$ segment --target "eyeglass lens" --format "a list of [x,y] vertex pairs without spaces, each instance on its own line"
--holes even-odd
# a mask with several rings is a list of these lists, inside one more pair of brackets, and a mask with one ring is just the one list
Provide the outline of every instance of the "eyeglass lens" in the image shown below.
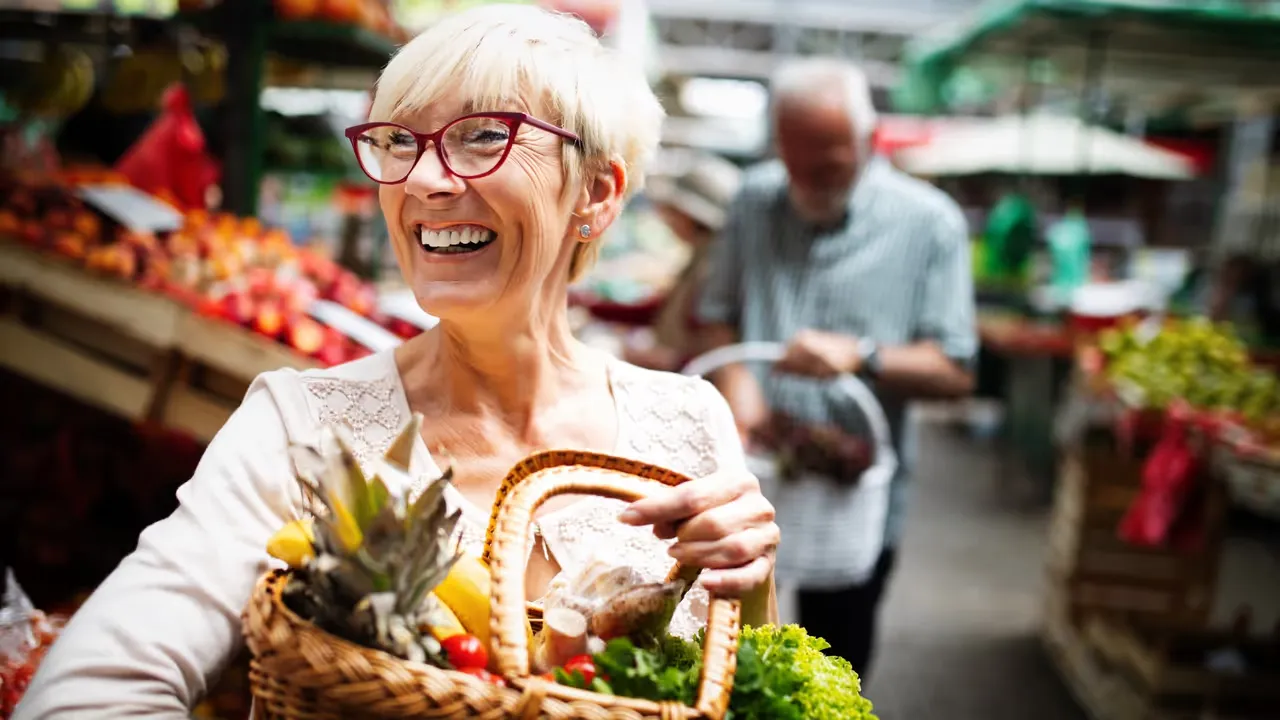
[[[512,130],[505,121],[487,117],[472,117],[455,121],[445,129],[441,142],[446,164],[451,172],[462,177],[473,177],[493,171],[502,160],[511,141]],[[393,125],[379,125],[366,130],[356,137],[355,147],[362,168],[375,181],[389,183],[401,181],[408,177],[418,158],[418,145],[415,136],[404,128]]]

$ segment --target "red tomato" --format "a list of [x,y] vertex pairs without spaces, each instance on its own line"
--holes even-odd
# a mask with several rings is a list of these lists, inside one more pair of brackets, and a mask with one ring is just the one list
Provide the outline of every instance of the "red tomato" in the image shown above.
[[467,634],[460,634],[448,638],[442,642],[442,647],[445,651],[450,662],[456,669],[463,670],[471,668],[485,669],[488,664],[488,656],[485,647],[477,637]]
[[459,669],[459,671],[495,685],[506,687],[506,683],[503,678],[488,671],[482,667],[467,667]]
[[566,662],[563,667],[565,671],[571,675],[576,671],[581,673],[587,685],[591,684],[596,675],[596,669],[593,660],[590,655],[583,654],[575,657]]

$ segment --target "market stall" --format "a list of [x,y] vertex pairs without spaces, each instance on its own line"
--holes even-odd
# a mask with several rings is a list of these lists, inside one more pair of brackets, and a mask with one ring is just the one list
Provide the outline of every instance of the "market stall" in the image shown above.
[[[1280,394],[1275,373],[1253,363],[1231,329],[1192,319],[1136,325],[1103,333],[1098,344],[1083,347],[1077,355],[1067,406],[1059,420],[1064,457],[1052,514],[1044,637],[1049,654],[1093,718],[1182,718],[1208,711],[1221,718],[1263,718],[1276,708],[1276,653],[1280,636],[1250,624],[1250,604],[1224,607],[1219,585],[1225,539],[1241,532],[1233,523],[1239,507],[1259,518],[1280,518],[1280,469],[1276,431]],[[1280,553],[1280,533],[1273,527],[1257,537]]]

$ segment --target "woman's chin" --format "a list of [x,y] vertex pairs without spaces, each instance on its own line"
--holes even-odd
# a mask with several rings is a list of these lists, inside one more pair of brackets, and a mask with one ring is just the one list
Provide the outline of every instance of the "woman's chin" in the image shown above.
[[487,283],[436,281],[428,283],[419,283],[414,289],[414,295],[420,308],[430,315],[443,321],[468,318],[488,313],[491,314],[497,299],[484,287]]

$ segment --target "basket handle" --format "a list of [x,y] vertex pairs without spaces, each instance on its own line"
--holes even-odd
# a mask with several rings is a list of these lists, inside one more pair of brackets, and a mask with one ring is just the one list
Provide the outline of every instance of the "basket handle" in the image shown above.
[[[892,445],[889,424],[882,406],[871,390],[858,378],[851,374],[844,374],[835,378],[834,383],[842,392],[857,404],[869,423],[875,447],[874,465],[865,472],[877,471],[887,477],[892,475],[899,463]],[[694,358],[682,369],[681,373],[690,376],[702,376],[729,365],[751,362],[776,363],[784,357],[786,352],[785,345],[769,342],[745,342],[717,348]]]
[[[647,464],[594,453],[554,451],[533,456],[525,462],[541,465],[500,496],[486,545],[491,574],[491,626],[496,664],[503,677],[526,678],[530,671],[526,626],[525,567],[530,548],[529,531],[537,508],[552,497],[568,494],[590,494],[631,502],[647,497],[658,488],[677,485],[689,479],[683,475]],[[737,641],[740,624],[740,601],[712,596],[710,601],[703,667],[696,708],[706,718],[721,718],[726,712],[736,664]]]

